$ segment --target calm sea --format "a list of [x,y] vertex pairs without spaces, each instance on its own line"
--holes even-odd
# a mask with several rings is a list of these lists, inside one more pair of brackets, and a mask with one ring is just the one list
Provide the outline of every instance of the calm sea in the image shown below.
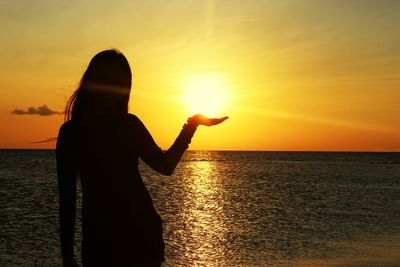
[[[164,223],[164,236],[166,243],[166,266],[189,266],[193,265],[230,266],[400,266],[400,153],[314,153],[292,152],[228,152],[188,151],[172,177],[163,177],[141,164],[142,174]],[[57,191],[55,160],[55,152],[51,150],[0,150],[0,266],[60,266]],[[79,226],[76,249],[79,256]]]

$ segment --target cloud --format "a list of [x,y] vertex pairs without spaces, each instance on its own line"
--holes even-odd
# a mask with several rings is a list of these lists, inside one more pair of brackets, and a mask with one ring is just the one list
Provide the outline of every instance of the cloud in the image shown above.
[[29,142],[32,143],[44,143],[57,141],[57,138],[59,137],[51,137],[53,138],[44,139],[44,140]]
[[11,113],[11,114],[20,115],[35,115],[44,116],[57,115],[61,115],[65,113],[52,110],[47,107],[47,105],[44,105],[37,108],[31,107],[29,107],[26,111],[21,109],[15,108]]

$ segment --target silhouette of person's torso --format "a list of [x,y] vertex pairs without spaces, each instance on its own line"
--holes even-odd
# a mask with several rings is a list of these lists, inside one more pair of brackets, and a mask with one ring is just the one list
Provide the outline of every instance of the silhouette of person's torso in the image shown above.
[[143,182],[138,169],[138,160],[143,150],[148,149],[161,150],[157,147],[141,121],[135,115],[125,114],[123,115],[105,115],[78,121],[69,121],[63,126],[69,140],[71,155],[75,159],[82,187],[82,232],[83,236],[82,255],[82,260],[85,266],[122,266],[134,262],[145,262],[150,259],[161,262],[164,256],[164,245],[162,237],[162,224],[159,216],[154,208],[151,197]]

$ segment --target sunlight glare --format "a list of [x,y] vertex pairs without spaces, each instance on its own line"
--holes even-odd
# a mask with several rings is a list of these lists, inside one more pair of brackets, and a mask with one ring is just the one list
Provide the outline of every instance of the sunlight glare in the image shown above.
[[222,76],[217,74],[207,74],[201,75],[191,76],[185,79],[183,87],[184,91],[182,100],[192,114],[196,114],[198,113],[203,114],[207,116],[220,116],[220,114],[227,105],[228,101],[228,94],[226,88],[226,83]]

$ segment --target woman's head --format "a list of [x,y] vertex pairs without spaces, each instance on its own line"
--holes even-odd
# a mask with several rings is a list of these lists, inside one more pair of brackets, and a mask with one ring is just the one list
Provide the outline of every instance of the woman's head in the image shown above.
[[68,102],[66,107],[65,116],[65,120],[78,119],[91,115],[102,113],[127,113],[132,77],[131,70],[128,62],[124,55],[116,49],[102,51],[94,56],[84,74],[81,80],[78,88],[71,97]]

